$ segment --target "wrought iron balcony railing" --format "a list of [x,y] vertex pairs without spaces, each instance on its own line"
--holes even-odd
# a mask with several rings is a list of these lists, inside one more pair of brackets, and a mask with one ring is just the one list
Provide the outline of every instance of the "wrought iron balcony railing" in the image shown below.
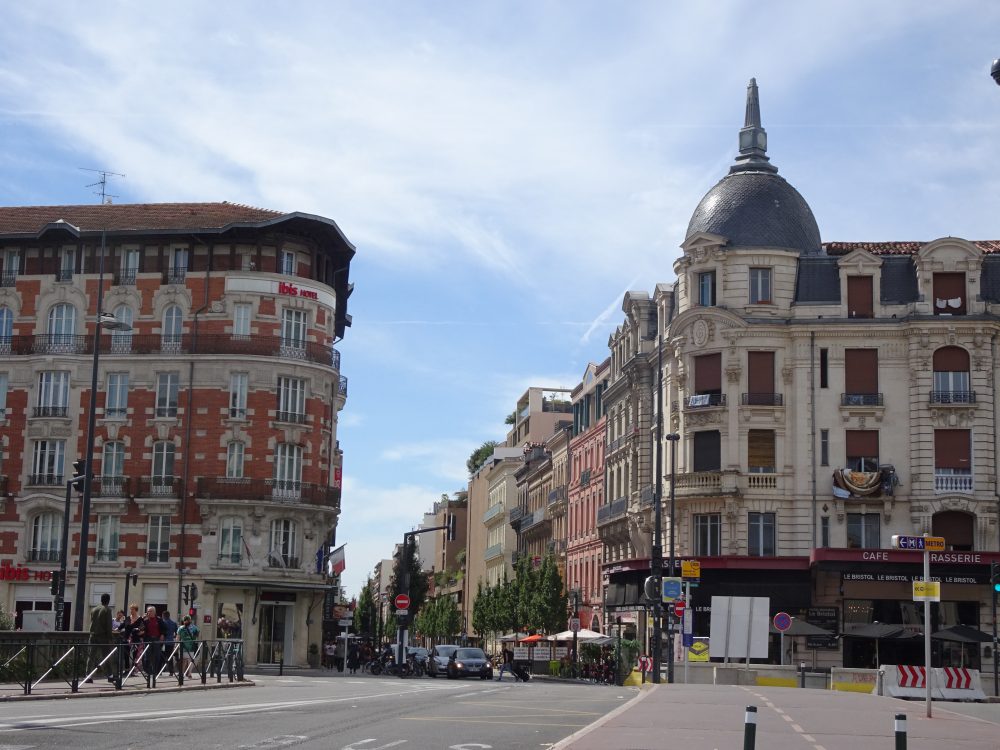
[[597,510],[597,524],[605,523],[624,515],[626,513],[628,504],[626,497],[621,497],[611,502],[601,506]]
[[135,286],[138,270],[135,268],[126,268],[118,270],[114,274],[113,284],[117,286]]
[[68,416],[68,406],[37,406],[32,408],[32,418],[50,418],[55,417],[64,418]]
[[960,405],[976,403],[976,392],[972,391],[930,391],[930,404],[956,404]]
[[484,513],[482,521],[486,523],[503,514],[504,508],[505,506],[503,501],[492,506]]
[[125,497],[129,497],[130,481],[129,477],[123,476],[95,476],[92,481],[92,494],[96,497],[112,498]]
[[297,412],[285,411],[277,411],[275,415],[275,421],[296,424],[302,424],[306,422],[306,414]]
[[184,283],[188,272],[187,266],[179,266],[177,267],[170,267],[164,272],[163,279],[165,284],[180,284]]
[[884,397],[883,393],[842,393],[841,406],[875,406],[879,407],[884,406]]
[[161,477],[141,477],[139,483],[138,496],[143,498],[156,497],[180,498],[182,490],[181,481],[181,477],[169,476],[163,476]]
[[274,569],[297,569],[299,566],[299,558],[285,555],[278,555],[273,553],[268,556],[268,567]]
[[28,562],[57,562],[60,558],[60,551],[57,549],[31,549],[28,554]]
[[39,474],[31,474],[28,478],[28,484],[34,486],[57,486],[63,484],[63,474],[44,473]]
[[18,271],[3,271],[0,275],[0,287],[14,287],[19,276]]
[[699,394],[687,396],[684,402],[685,408],[690,409],[720,406],[726,406],[727,403],[726,394],[720,393],[714,393],[710,394]]
[[742,393],[742,405],[763,406],[783,406],[783,395],[779,393]]
[[207,499],[229,499],[255,501],[289,502],[335,508],[340,508],[342,489],[323,485],[285,480],[267,479],[212,477],[199,477],[196,482],[198,498]]

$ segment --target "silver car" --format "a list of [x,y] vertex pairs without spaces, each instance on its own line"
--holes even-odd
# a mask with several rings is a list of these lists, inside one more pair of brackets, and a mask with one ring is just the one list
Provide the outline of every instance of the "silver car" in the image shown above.
[[429,677],[436,677],[440,675],[447,675],[448,663],[453,653],[461,647],[458,645],[439,645],[432,648],[427,659],[426,666],[426,672]]

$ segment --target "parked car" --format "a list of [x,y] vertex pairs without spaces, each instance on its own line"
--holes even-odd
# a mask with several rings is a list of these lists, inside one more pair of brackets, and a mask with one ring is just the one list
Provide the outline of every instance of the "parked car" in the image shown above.
[[453,651],[449,659],[447,669],[447,675],[451,680],[463,677],[478,677],[482,679],[492,679],[493,675],[492,664],[482,649],[462,647]]
[[436,677],[440,675],[447,675],[448,664],[452,654],[461,647],[458,645],[439,645],[432,648],[427,659],[426,668],[427,675],[431,677]]

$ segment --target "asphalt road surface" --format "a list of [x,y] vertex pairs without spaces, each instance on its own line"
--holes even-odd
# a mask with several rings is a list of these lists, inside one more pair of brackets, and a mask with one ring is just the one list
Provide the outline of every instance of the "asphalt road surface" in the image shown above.
[[529,683],[495,682],[341,675],[327,672],[319,676],[251,676],[258,685],[231,689],[0,704],[0,750],[61,747],[70,750],[115,750],[119,748],[166,748],[266,750],[270,748],[323,748],[327,750],[468,750],[544,748],[577,731],[636,696],[637,689],[585,684],[568,684],[536,680]]

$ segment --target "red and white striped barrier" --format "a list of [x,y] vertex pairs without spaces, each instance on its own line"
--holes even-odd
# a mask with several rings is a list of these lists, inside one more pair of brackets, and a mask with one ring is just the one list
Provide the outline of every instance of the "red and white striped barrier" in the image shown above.
[[949,689],[963,689],[967,690],[972,689],[972,670],[965,668],[943,667],[944,677],[944,683],[942,687]]
[[898,677],[898,686],[901,688],[921,688],[926,689],[926,672],[924,666],[897,665]]
[[[937,700],[972,701],[986,699],[981,687],[979,670],[964,668],[947,667],[932,669],[931,698]],[[927,679],[927,671],[923,666],[903,665],[882,665],[884,680],[884,693],[893,697],[922,699],[926,697]]]

